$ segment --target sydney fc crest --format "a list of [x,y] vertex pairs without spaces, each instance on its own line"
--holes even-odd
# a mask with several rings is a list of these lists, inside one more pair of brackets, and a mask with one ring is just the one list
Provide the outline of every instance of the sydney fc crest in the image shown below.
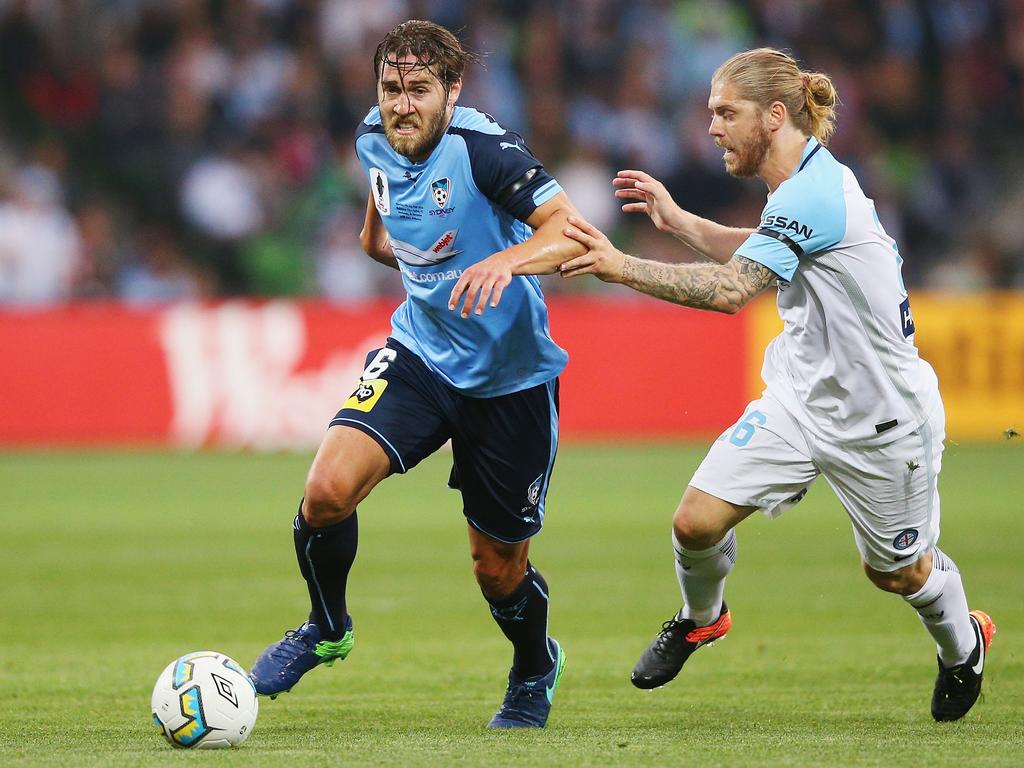
[[434,180],[431,184],[431,190],[432,198],[439,208],[444,209],[450,198],[451,188],[451,183],[449,177],[445,177],[440,179]]

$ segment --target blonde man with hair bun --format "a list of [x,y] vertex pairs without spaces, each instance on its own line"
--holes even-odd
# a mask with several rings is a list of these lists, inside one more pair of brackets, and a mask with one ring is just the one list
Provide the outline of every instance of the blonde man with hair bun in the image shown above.
[[979,697],[986,654],[996,627],[987,613],[969,610],[958,567],[939,547],[939,482],[945,419],[935,373],[914,346],[915,327],[901,273],[902,257],[851,170],[837,161],[825,146],[835,129],[838,95],[828,75],[804,70],[784,51],[762,48],[735,54],[716,71],[711,81],[709,129],[730,175],[763,179],[769,198],[756,228],[730,228],[677,207],[661,182],[640,170],[621,170],[612,183],[626,213],[646,213],[658,229],[677,238],[711,263],[664,264],[621,253],[600,230],[574,216],[566,233],[589,250],[560,266],[563,277],[589,274],[683,306],[732,314],[768,287],[777,286],[777,305],[785,329],[766,349],[762,373],[766,389],[715,442],[686,489],[673,518],[673,548],[683,604],[644,651],[631,674],[634,685],[648,690],[673,680],[694,650],[727,634],[733,621],[723,599],[725,580],[736,560],[736,526],[757,509],[773,518],[797,504],[819,475],[833,488],[849,516],[866,575],[879,589],[901,595],[915,610],[937,647],[939,670],[930,707],[935,720],[955,720],[965,715]]

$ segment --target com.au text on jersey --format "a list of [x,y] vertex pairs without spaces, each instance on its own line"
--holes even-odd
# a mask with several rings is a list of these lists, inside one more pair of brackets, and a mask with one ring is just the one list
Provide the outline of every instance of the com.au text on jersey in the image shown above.
[[426,272],[415,272],[411,270],[403,263],[399,262],[400,269],[407,279],[417,283],[433,283],[456,280],[462,275],[463,270],[459,269],[455,269],[430,273]]

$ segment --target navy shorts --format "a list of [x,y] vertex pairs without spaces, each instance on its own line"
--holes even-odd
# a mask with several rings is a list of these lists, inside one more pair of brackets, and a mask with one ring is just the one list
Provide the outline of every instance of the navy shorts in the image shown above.
[[558,379],[513,393],[492,398],[470,398],[447,384],[428,368],[417,355],[389,337],[384,348],[370,351],[359,385],[330,423],[359,429],[376,440],[390,457],[392,473],[404,473],[452,439],[454,461],[448,486],[462,491],[464,514],[472,527],[493,538],[508,543],[524,541],[542,528],[546,495],[554,463],[558,440]]

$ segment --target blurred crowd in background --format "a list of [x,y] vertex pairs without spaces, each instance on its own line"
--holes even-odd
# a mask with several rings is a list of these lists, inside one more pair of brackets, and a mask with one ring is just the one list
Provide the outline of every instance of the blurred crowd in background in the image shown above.
[[[730,179],[708,134],[708,85],[714,69],[735,51],[762,45],[788,48],[807,69],[829,72],[842,99],[832,151],[856,172],[888,231],[900,244],[907,284],[958,291],[1024,286],[1024,3],[1006,0],[433,0],[0,0],[0,303],[22,305],[111,297],[143,302],[224,296],[318,296],[341,301],[401,293],[399,275],[363,256],[358,243],[368,188],[353,154],[353,130],[375,101],[372,53],[386,31],[406,18],[429,18],[453,29],[484,61],[467,72],[460,104],[479,107],[522,135],[585,216],[634,254],[673,262],[692,257],[682,246],[655,231],[644,216],[621,214],[609,184],[617,168],[642,168],[663,180],[681,206],[734,226],[755,226],[766,195],[762,182]],[[599,281],[545,279],[548,292],[601,290]]]

